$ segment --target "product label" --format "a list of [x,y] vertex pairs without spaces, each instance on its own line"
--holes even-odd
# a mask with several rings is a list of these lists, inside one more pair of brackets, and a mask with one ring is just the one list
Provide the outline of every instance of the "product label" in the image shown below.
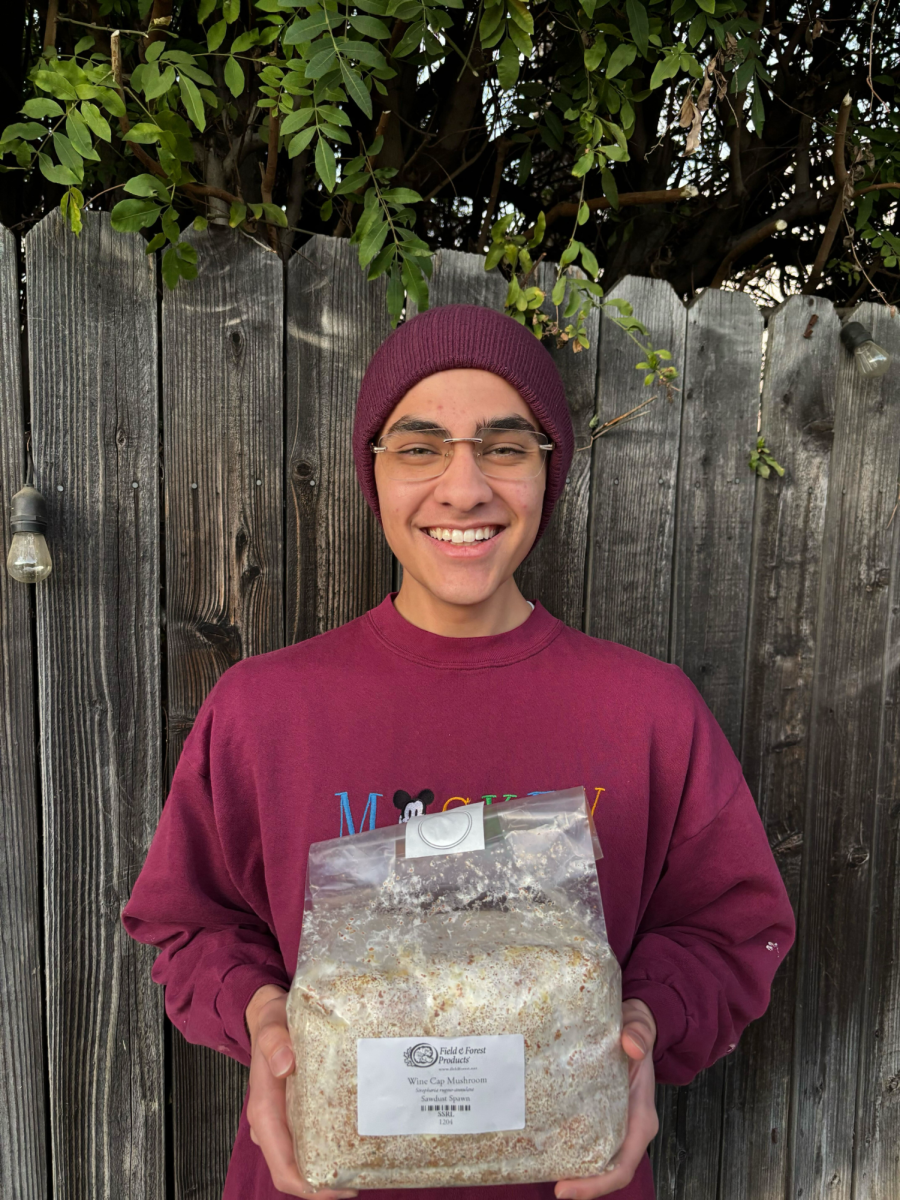
[[521,1129],[525,1128],[525,1071],[524,1036],[516,1034],[480,1037],[438,1038],[357,1038],[358,1134],[365,1136],[478,1133]]
[[405,853],[406,858],[414,858],[484,849],[484,801],[443,812],[410,817],[406,824]]

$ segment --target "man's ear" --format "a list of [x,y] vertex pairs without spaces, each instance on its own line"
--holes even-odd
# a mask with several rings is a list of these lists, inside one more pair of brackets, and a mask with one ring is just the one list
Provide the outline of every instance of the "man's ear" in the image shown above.
[[401,813],[404,812],[407,804],[411,803],[412,798],[408,792],[403,790],[396,790],[393,796],[393,804]]

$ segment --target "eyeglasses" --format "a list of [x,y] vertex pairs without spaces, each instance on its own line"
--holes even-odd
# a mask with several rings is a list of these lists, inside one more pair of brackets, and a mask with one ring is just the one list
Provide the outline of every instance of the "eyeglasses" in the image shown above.
[[538,431],[497,429],[486,427],[478,430],[477,436],[462,438],[444,437],[442,431],[427,432],[400,431],[389,434],[379,440],[381,444],[370,443],[371,452],[383,455],[383,466],[386,477],[394,480],[414,482],[439,477],[447,470],[456,443],[465,442],[476,444],[473,456],[484,476],[513,481],[529,480],[539,475],[554,444],[545,440],[546,435]]

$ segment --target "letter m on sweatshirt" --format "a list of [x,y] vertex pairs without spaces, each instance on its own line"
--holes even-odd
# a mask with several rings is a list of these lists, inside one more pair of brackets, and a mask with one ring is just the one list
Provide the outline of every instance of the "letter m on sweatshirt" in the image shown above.
[[[334,793],[340,800],[340,831],[339,836],[343,837],[345,833],[345,822],[348,835],[354,835],[357,831],[352,815],[348,792]],[[361,832],[365,826],[367,816],[370,830],[375,828],[377,806],[377,799],[384,794],[370,792],[368,798],[359,827]]]

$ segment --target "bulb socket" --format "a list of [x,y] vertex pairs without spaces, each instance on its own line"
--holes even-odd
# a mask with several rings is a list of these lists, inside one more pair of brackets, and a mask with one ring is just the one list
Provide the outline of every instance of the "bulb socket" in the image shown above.
[[24,532],[44,533],[48,525],[46,502],[39,490],[27,484],[12,497],[10,527],[13,534]]
[[859,322],[852,321],[843,325],[840,331],[840,339],[848,349],[853,350],[865,343],[873,341],[872,331]]

